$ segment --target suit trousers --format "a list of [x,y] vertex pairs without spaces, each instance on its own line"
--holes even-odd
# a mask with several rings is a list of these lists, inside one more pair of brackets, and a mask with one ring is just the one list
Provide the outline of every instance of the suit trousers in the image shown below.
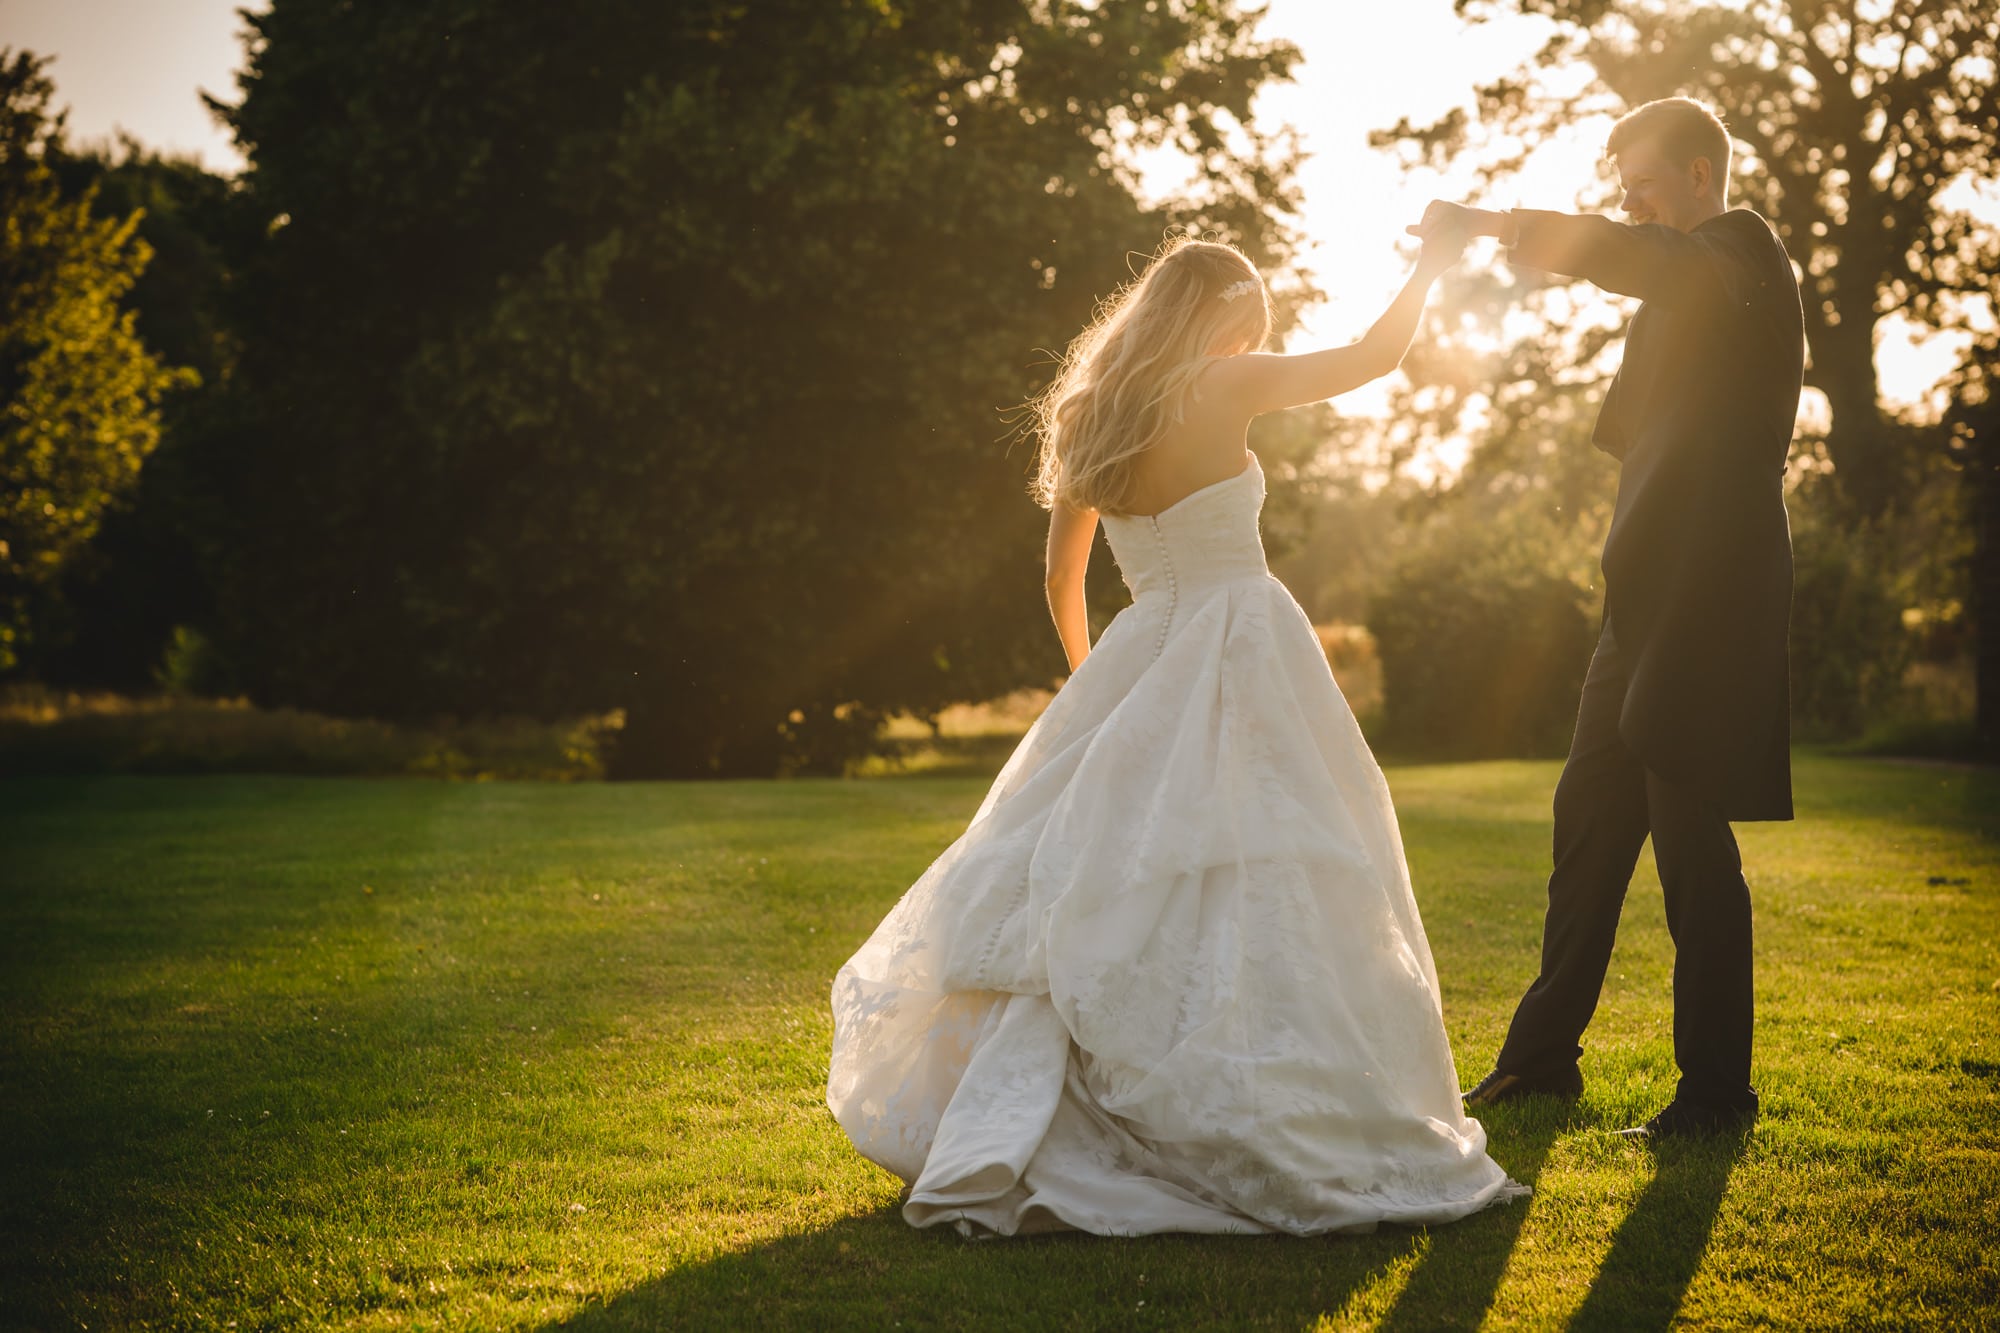
[[1641,849],[1650,834],[1675,953],[1673,1039],[1680,1080],[1676,1099],[1705,1107],[1754,1110],[1757,1098],[1749,1083],[1753,1011],[1751,906],[1737,845],[1727,820],[1702,796],[1647,769],[1620,737],[1618,724],[1627,691],[1628,669],[1607,621],[1587,673],[1572,745],[1554,799],[1554,867],[1549,883],[1540,972],[1517,1008],[1495,1069],[1520,1076],[1560,1072],[1581,1056],[1580,1039],[1599,1001],[1627,888]]

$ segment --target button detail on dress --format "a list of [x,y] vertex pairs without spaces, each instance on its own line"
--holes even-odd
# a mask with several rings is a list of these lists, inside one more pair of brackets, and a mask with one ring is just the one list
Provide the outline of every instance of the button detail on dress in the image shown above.
[[1177,580],[1175,570],[1164,539],[1161,534],[1157,516],[1149,516],[1148,520],[1159,554],[1161,566],[1165,576],[1167,598],[1153,656],[1156,661],[1162,652],[1172,624],[1177,604]]

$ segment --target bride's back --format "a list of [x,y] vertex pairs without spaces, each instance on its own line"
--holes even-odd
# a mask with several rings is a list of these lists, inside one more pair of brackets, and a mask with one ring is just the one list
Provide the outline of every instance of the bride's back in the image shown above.
[[1238,249],[1222,244],[1181,237],[1170,241],[1142,277],[1113,296],[1069,349],[1057,378],[1031,404],[1040,428],[1041,448],[1035,494],[1046,507],[1139,515],[1159,512],[1182,497],[1244,468],[1247,417],[1237,420],[1218,394],[1203,395],[1200,388],[1217,360],[1261,347],[1273,326],[1269,297],[1255,269]]
[[1181,420],[1169,422],[1151,446],[1131,460],[1130,508],[1126,511],[1137,517],[1160,514],[1191,494],[1238,474],[1248,465],[1247,433],[1250,420],[1217,395],[1201,395],[1202,378],[1198,376],[1188,392]]

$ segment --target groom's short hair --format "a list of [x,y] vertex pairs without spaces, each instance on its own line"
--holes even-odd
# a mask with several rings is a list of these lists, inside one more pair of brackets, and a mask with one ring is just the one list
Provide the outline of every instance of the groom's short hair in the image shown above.
[[1641,141],[1653,143],[1669,158],[1684,168],[1698,157],[1707,158],[1720,188],[1719,198],[1726,200],[1730,174],[1732,147],[1730,137],[1720,118],[1709,106],[1683,95],[1648,102],[1628,112],[1614,124],[1606,143],[1606,154],[1612,156]]

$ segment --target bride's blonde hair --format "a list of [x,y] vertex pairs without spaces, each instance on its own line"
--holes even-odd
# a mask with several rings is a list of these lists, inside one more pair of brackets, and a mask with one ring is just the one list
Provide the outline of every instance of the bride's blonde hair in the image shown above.
[[1132,461],[1152,446],[1171,424],[1181,421],[1192,381],[1211,360],[1260,348],[1270,334],[1272,318],[1268,295],[1252,263],[1235,247],[1182,234],[1167,239],[1142,274],[1102,303],[1094,320],[1068,347],[1053,382],[1028,404],[1039,439],[1036,475],[1030,491],[1040,505],[1126,513],[1133,497]]

